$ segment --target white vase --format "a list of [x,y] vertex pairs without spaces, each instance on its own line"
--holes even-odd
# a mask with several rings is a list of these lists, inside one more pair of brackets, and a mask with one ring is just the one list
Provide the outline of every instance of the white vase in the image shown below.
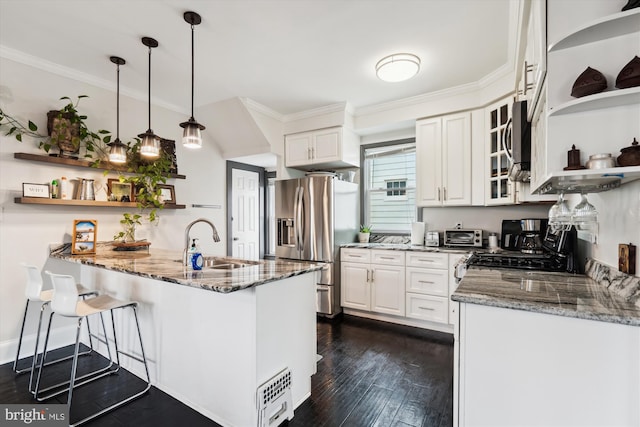
[[370,233],[359,232],[358,235],[358,241],[361,243],[368,243],[369,241]]

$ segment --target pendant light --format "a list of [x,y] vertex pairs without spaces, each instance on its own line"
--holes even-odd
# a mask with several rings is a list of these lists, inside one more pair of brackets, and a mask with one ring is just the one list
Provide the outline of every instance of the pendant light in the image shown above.
[[159,157],[160,151],[160,141],[151,128],[151,52],[152,48],[158,47],[158,43],[155,39],[148,37],[142,37],[142,43],[149,48],[148,57],[149,55],[148,73],[149,77],[148,84],[148,128],[146,132],[138,135],[142,140],[140,150],[140,154],[148,158],[155,158]]
[[120,141],[119,136],[119,81],[120,65],[124,65],[126,61],[118,56],[111,56],[110,61],[117,65],[117,93],[116,138],[114,141],[110,143],[109,162],[116,164],[120,164],[125,163],[127,159],[126,155],[127,147]]
[[191,25],[191,116],[188,121],[179,124],[184,129],[183,134],[183,146],[190,148],[201,148],[202,144],[201,130],[206,128],[194,119],[194,26],[201,23],[201,16],[195,12],[189,11],[184,13],[184,20]]

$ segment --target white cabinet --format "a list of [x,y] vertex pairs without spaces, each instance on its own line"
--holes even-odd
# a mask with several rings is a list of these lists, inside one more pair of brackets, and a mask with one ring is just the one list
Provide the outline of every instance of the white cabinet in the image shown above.
[[448,324],[449,298],[448,292],[449,274],[448,264],[450,255],[439,253],[408,252],[406,258],[406,317],[416,319]]
[[515,201],[515,184],[508,179],[509,161],[503,141],[506,136],[508,122],[511,117],[511,110],[513,102],[513,97],[509,96],[488,106],[485,110],[486,112],[486,153],[485,174],[488,185],[485,186],[485,201],[486,205],[496,205],[513,204]]
[[[640,36],[640,9],[636,8],[623,12],[615,2],[586,2],[577,14],[572,2],[547,2],[549,45],[547,61],[546,94],[547,133],[544,147],[539,147],[538,152],[534,190],[545,192],[560,192],[601,191],[615,186],[610,184],[615,181],[623,183],[640,178],[640,167],[619,167],[610,169],[579,171],[562,171],[567,164],[567,153],[574,143],[581,152],[581,162],[583,166],[590,155],[601,153],[612,153],[616,156],[621,148],[628,146],[634,135],[640,134],[640,88],[615,89],[615,79],[624,66],[638,53]],[[588,66],[601,72],[607,80],[608,88],[603,92],[578,98],[570,97],[574,81]],[[601,188],[589,188],[603,183]]]
[[405,257],[404,251],[374,250],[351,248],[342,248],[341,253],[341,306],[348,308],[400,316],[405,316],[405,275],[404,271]]
[[330,128],[288,135],[285,138],[285,166],[304,169],[323,167],[359,167],[359,139],[354,133],[343,127]]
[[640,327],[467,303],[460,303],[460,314],[454,344],[454,419],[454,426],[515,426],[525,424],[531,426],[638,426],[640,422],[638,403],[640,399],[640,382],[638,378],[638,361],[640,357]]
[[471,205],[471,113],[468,112],[421,120],[416,121],[417,206],[458,206]]
[[522,65],[522,76],[519,93],[522,95],[518,99],[527,101],[527,119],[532,122],[535,109],[540,95],[542,91],[542,87],[546,73],[546,6],[547,0],[531,0],[530,9],[527,26],[526,45],[524,57],[524,62]]

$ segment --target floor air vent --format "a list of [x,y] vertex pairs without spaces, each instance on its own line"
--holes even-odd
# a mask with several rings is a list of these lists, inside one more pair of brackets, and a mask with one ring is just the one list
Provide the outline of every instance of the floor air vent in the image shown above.
[[291,391],[291,371],[287,368],[277,374],[265,383],[258,387],[257,393],[258,409],[258,426],[263,427],[272,427],[280,425],[285,419],[290,420],[293,418],[293,409]]

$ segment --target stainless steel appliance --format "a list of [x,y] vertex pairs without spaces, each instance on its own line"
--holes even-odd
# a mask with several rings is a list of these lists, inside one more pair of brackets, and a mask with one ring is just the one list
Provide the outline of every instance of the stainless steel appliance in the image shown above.
[[425,246],[436,247],[438,247],[440,244],[439,236],[439,232],[435,231],[427,231],[425,235]]
[[353,242],[358,229],[359,214],[358,195],[358,184],[339,180],[331,173],[309,173],[305,178],[276,181],[275,186],[277,231],[276,254],[277,258],[327,263],[321,274],[317,287],[317,313],[331,318],[340,312],[340,281],[339,248],[341,244]]
[[512,104],[512,116],[507,123],[507,128],[502,137],[502,145],[507,154],[510,165],[508,174],[509,180],[527,182],[530,180],[531,160],[531,143],[530,122],[527,121],[527,101],[519,101]]
[[474,230],[466,229],[448,229],[444,231],[444,246],[471,247],[482,247],[483,243],[483,230],[478,229]]

